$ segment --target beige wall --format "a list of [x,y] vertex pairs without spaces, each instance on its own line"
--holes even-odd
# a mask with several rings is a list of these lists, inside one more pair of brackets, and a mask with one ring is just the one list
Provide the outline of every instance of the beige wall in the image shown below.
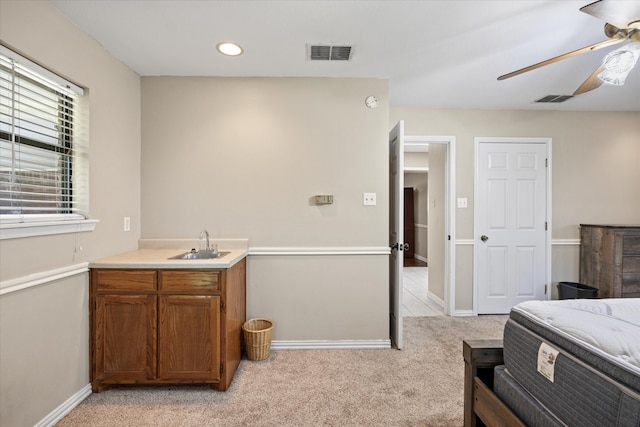
[[438,298],[444,302],[445,266],[445,252],[448,246],[445,240],[445,231],[446,179],[446,158],[447,148],[445,144],[430,144],[429,149],[429,177],[428,186],[429,230],[428,250],[429,256],[428,285],[429,293]]
[[[388,339],[388,258],[387,254],[355,255],[362,248],[388,248],[388,202],[387,81],[374,79],[241,78],[143,77],[142,82],[142,237],[147,238],[196,237],[203,227],[217,238],[249,238],[253,254],[249,258],[247,312],[249,317],[270,317],[275,323],[273,340]],[[333,205],[317,206],[310,201],[316,194],[334,195]],[[377,206],[365,207],[362,202],[363,192],[377,192]],[[366,108],[363,100],[372,93],[381,101],[377,109]],[[302,254],[308,248],[330,248],[328,255]],[[345,249],[348,254],[339,257],[330,254]],[[283,248],[292,254],[277,255]]]
[[[578,247],[574,244],[579,237],[579,223],[640,223],[640,167],[640,112],[577,112],[531,111],[457,110],[406,108],[394,108],[390,112],[390,124],[404,119],[406,135],[451,135],[456,137],[456,197],[468,197],[469,208],[456,210],[456,239],[473,239],[473,205],[474,137],[552,137],[552,238],[555,242],[553,249],[552,281],[577,281],[577,261]],[[473,245],[457,246],[456,255],[456,310],[472,310]],[[566,246],[558,244],[566,238],[574,242]],[[614,87],[600,90],[616,90]]]
[[428,152],[404,152],[404,165],[405,169],[408,168],[419,168],[423,169],[428,168],[429,164],[429,157]]
[[294,255],[290,256],[249,256],[247,272],[247,317],[265,317],[274,320],[273,339],[278,341],[361,340],[381,341],[389,339],[388,255],[339,255],[305,256]]
[[[51,271],[85,263],[91,259],[136,248],[140,231],[140,80],[138,76],[110,55],[91,38],[80,31],[47,2],[0,0],[0,38],[4,44],[88,89],[90,100],[90,216],[101,221],[94,232],[5,240],[0,241],[0,285],[39,274],[49,275]],[[88,342],[88,281],[86,272],[0,296],[0,426],[33,426],[89,383]],[[122,231],[123,216],[131,217],[132,230],[128,234]]]

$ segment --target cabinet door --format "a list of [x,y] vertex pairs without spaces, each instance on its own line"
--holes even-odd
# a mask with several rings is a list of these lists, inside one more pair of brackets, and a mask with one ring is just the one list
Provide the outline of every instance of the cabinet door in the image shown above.
[[122,383],[134,383],[141,380],[154,379],[156,375],[157,331],[157,297],[153,295],[98,295],[96,299],[95,314],[95,372],[94,376],[96,380],[112,380]]
[[211,295],[207,296],[187,295],[160,295],[159,347],[159,377],[163,380],[173,380],[180,381],[199,380],[218,381],[220,377],[220,297]]

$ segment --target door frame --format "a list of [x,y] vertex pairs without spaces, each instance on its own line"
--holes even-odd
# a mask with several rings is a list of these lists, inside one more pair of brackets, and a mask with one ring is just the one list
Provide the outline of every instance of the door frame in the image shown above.
[[[455,210],[455,199],[454,197],[456,185],[455,179],[456,175],[455,167],[456,151],[456,136],[426,136],[404,135],[405,151],[419,151],[421,148],[427,151],[429,144],[442,144],[446,145],[445,180],[445,237],[446,247],[444,259],[444,275],[445,279],[444,288],[444,311],[445,315],[456,315],[455,302],[456,231]],[[403,207],[396,207],[397,210]]]
[[[545,284],[547,288],[546,297],[549,300],[551,296],[552,265],[551,261],[552,257],[552,170],[552,138],[548,137],[474,137],[474,200],[477,196],[478,192],[478,160],[479,144],[486,143],[508,143],[525,144],[530,143],[545,144],[547,164],[546,171],[546,207],[545,260]],[[479,280],[478,269],[478,252],[475,245],[477,238],[475,235],[476,231],[480,229],[478,222],[479,216],[477,210],[477,204],[474,203],[474,235],[473,240],[474,244],[473,265],[473,315],[478,316],[478,307],[477,309]]]

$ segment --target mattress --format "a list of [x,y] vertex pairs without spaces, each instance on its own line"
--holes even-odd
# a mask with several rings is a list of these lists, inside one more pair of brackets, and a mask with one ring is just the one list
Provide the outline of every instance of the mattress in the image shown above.
[[558,419],[545,407],[516,381],[507,371],[504,365],[495,366],[493,390],[509,408],[511,408],[526,425],[538,427],[563,427],[567,425]]
[[[572,426],[640,426],[640,299],[606,299],[598,300],[533,301],[522,303],[512,309],[504,331],[504,350],[505,372],[543,407],[562,423]],[[507,390],[496,391],[501,398],[509,399]],[[511,408],[520,415],[517,408]]]

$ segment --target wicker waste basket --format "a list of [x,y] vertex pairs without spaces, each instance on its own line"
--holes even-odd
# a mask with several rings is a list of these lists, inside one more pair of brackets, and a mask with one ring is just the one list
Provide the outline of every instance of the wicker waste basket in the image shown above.
[[263,360],[269,357],[271,343],[271,339],[273,326],[273,322],[267,319],[258,318],[254,319],[251,319],[245,322],[242,327],[248,359],[257,361],[259,360]]

